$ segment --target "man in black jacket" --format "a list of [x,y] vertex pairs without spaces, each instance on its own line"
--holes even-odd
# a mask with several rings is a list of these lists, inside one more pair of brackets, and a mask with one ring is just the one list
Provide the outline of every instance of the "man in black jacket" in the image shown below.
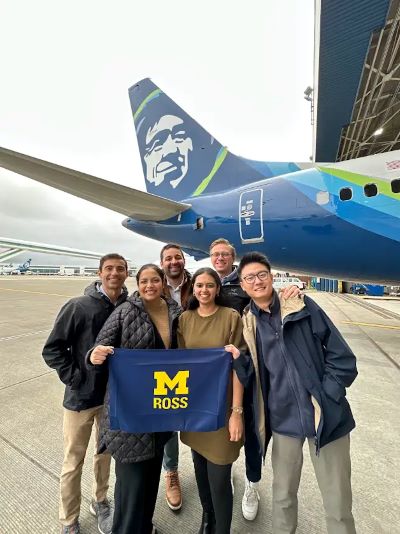
[[[80,534],[79,518],[81,499],[81,479],[83,463],[94,424],[97,443],[99,423],[107,380],[105,375],[87,372],[85,365],[85,357],[88,350],[93,346],[98,333],[113,310],[127,298],[127,292],[124,283],[128,275],[126,260],[118,254],[109,254],[101,258],[98,274],[100,281],[95,282],[86,288],[84,295],[70,300],[60,310],[51,333],[43,349],[43,357],[48,366],[56,370],[61,381],[65,384],[63,433],[64,437],[64,458],[60,481],[60,497],[59,516],[62,534]],[[93,495],[89,511],[97,517],[99,533],[111,534],[112,520],[110,507],[107,496],[110,467],[110,454],[95,454],[93,463],[95,480],[93,486]]]
[[[250,296],[242,289],[237,267],[234,263],[236,256],[236,251],[232,244],[227,240],[223,238],[219,238],[211,243],[209,251],[212,264],[220,277],[222,286],[221,291],[221,298],[223,305],[233,308],[242,315],[244,310],[250,301]],[[251,409],[246,411],[244,415],[245,419],[246,436],[245,443],[245,462],[246,466],[245,489],[242,501],[242,513],[245,519],[251,521],[255,519],[258,512],[260,497],[258,490],[258,483],[261,478],[261,474],[262,464],[261,457],[248,452],[257,447],[256,433],[251,430],[254,425],[254,421]],[[286,288],[281,292],[284,299],[292,297],[296,297],[300,294],[300,290],[295,286],[291,286]],[[244,394],[248,399],[243,401],[250,406],[252,402],[252,393],[250,388],[246,388]]]
[[243,311],[250,301],[250,298],[247,294],[241,287],[239,278],[237,272],[237,266],[234,264],[236,256],[236,251],[232,244],[227,240],[223,238],[219,238],[211,243],[210,248],[210,257],[213,267],[217,272],[221,280],[222,287],[220,296],[224,305],[236,309],[242,315]]
[[[241,287],[239,277],[237,273],[237,267],[234,263],[236,256],[236,251],[232,244],[227,240],[223,238],[219,238],[211,243],[209,251],[212,265],[220,277],[222,286],[220,295],[223,305],[234,308],[241,316],[245,308],[250,303],[250,298]],[[245,441],[245,488],[242,500],[242,513],[245,519],[252,522],[256,517],[258,512],[260,497],[258,489],[258,484],[261,478],[262,462],[261,457],[247,452],[257,446],[250,441],[256,441],[255,432],[250,430],[254,425],[254,421],[251,410],[248,410],[244,413],[246,434]],[[248,387],[244,393],[248,398],[245,404],[251,404],[251,392]],[[232,478],[232,489],[233,487],[233,476]]]

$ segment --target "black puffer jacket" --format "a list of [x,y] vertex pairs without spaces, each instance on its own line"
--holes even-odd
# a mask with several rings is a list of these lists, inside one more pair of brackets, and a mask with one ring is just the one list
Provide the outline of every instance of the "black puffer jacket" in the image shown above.
[[[156,340],[161,339],[144,307],[143,302],[136,291],[127,301],[116,309],[107,320],[97,338],[95,345],[106,345],[120,348],[137,349],[149,349],[156,348]],[[153,458],[157,451],[161,451],[172,434],[168,432],[135,434],[119,431],[110,430],[108,392],[105,399],[103,416],[100,428],[100,435],[98,452],[108,452],[118,461],[124,463],[131,463],[143,461]],[[168,306],[171,340],[170,348],[176,348],[176,330],[181,309],[176,302],[171,299],[165,299]],[[94,373],[108,374],[108,368],[106,364],[95,366],[90,363],[90,350],[86,361],[89,369]]]
[[244,291],[241,287],[239,278],[237,270],[237,266],[233,266],[233,271],[227,276],[221,279],[222,287],[220,296],[221,300],[221,304],[225,306],[230,307],[238,311],[241,316],[245,308],[250,302],[250,297]]
[[43,349],[43,358],[48,366],[56,370],[61,381],[66,385],[63,406],[71,411],[79,411],[95,407],[103,404],[106,387],[106,381],[103,376],[97,376],[87,372],[85,365],[85,359],[87,352],[93,345],[97,336],[105,322],[118,305],[125,301],[128,295],[125,286],[115,306],[98,288],[102,282],[96,281],[86,288],[83,296],[77,297],[70,300],[61,308],[49,337]]

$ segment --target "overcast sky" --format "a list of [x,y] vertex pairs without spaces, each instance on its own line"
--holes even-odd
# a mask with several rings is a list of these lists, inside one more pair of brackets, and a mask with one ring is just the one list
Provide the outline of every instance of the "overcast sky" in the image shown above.
[[[304,89],[313,82],[313,0],[278,2],[274,0],[204,0],[200,2],[185,0],[157,0],[152,2],[87,0],[2,0],[0,42],[1,60],[0,109],[0,146],[8,148],[142,190],[144,183],[128,96],[128,88],[142,78],[149,77],[232,152],[253,159],[275,161],[308,161],[311,154],[310,107],[303,97]],[[156,259],[162,244],[133,234],[120,225],[123,216],[6,171],[0,169],[0,236],[105,252],[119,251],[139,263]],[[23,253],[12,261],[19,262],[31,256],[36,263],[91,263],[87,260],[66,259],[56,256]]]

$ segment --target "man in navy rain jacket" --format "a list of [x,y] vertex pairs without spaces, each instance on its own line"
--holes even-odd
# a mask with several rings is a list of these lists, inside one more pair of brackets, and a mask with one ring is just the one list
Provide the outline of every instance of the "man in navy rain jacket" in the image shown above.
[[301,474],[304,440],[308,441],[311,458],[325,508],[328,534],[352,534],[356,533],[352,511],[350,444],[349,434],[355,424],[346,396],[346,390],[357,376],[356,358],[338,330],[319,306],[310,297],[280,299],[272,286],[271,265],[264,255],[255,252],[244,255],[238,268],[242,288],[252,298],[243,315],[243,332],[251,358],[237,354],[234,363],[238,376],[245,386],[252,385],[253,397],[252,409],[256,424],[258,450],[252,451],[256,455],[264,455],[272,436],[273,500],[273,534],[291,534],[296,531],[298,511],[297,495]]

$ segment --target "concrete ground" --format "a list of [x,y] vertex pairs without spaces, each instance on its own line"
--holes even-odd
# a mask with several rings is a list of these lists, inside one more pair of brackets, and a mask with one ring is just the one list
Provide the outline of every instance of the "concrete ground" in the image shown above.
[[[63,388],[55,372],[46,367],[41,357],[41,350],[59,308],[70,297],[80,294],[91,279],[24,277],[0,277],[0,534],[57,534],[58,481],[62,457],[62,400]],[[358,425],[352,435],[354,512],[358,532],[362,534],[400,534],[400,420],[399,415],[400,397],[400,301],[391,304],[391,311],[399,314],[386,317],[357,304],[357,296],[350,300],[323,293],[311,293],[312,297],[321,305],[337,325],[358,357],[359,376],[347,393]],[[184,504],[180,514],[173,514],[165,505],[163,481],[161,485],[155,515],[155,522],[161,534],[193,534],[198,532],[201,514],[189,449],[181,445],[180,467]],[[232,533],[254,534],[271,532],[271,474],[268,454],[260,487],[261,500],[259,515],[254,522],[246,522],[241,515],[241,499],[243,491],[244,461],[241,457],[234,466],[235,495]],[[306,447],[299,496],[299,534],[318,534],[326,532],[321,500]],[[92,479],[89,453],[83,476],[81,521],[83,533],[94,534],[98,530],[88,510]]]

